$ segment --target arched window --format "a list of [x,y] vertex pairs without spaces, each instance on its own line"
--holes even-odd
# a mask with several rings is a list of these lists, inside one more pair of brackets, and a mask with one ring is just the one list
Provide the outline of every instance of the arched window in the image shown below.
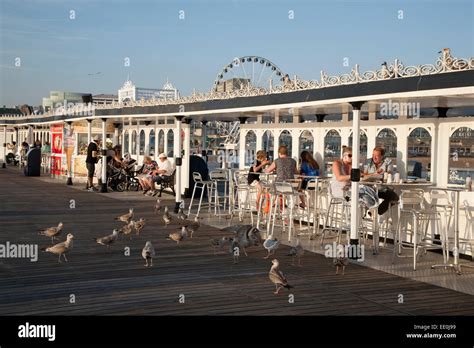
[[279,139],[279,146],[286,146],[288,150],[288,157],[292,157],[292,137],[289,131],[284,131],[280,134]]
[[245,139],[245,166],[251,166],[254,162],[256,159],[256,136],[255,132],[251,131],[250,131],[246,134]]
[[431,177],[430,173],[431,167],[431,147],[432,141],[430,133],[424,128],[419,127],[412,130],[408,136],[407,163],[407,176],[411,176],[419,178],[425,178],[429,180]]
[[263,145],[263,151],[264,149],[267,153],[267,157],[269,158],[273,158],[274,150],[274,139],[273,135],[271,131],[268,130],[264,133],[262,141]]
[[137,133],[135,130],[132,132],[131,147],[131,154],[136,155],[137,153]]
[[301,133],[301,134],[299,138],[299,151],[297,155],[299,156],[300,155],[302,151],[307,151],[313,154],[314,148],[314,138],[311,132],[307,130],[306,130]]
[[124,136],[124,145],[123,154],[129,153],[129,143],[130,139],[129,132],[127,131],[125,131]]
[[468,127],[460,127],[450,136],[450,148],[449,171],[449,175],[448,184],[460,184],[464,185],[466,181],[466,176],[474,176],[474,130]]
[[149,146],[148,153],[150,156],[154,156],[155,154],[155,131],[153,130],[150,131],[149,140]]
[[332,173],[332,165],[333,161],[341,157],[341,137],[338,131],[334,130],[328,131],[324,139],[324,161],[326,168],[326,173]]
[[[362,130],[360,130],[360,142],[359,140],[360,148],[360,155],[359,162],[360,164],[364,164],[366,162],[368,154],[368,142],[366,133]],[[352,131],[351,134],[349,138],[349,146],[353,148],[353,151],[356,151],[353,147],[353,140]]]
[[161,129],[158,133],[158,152],[159,154],[164,153],[164,140],[165,142],[164,131],[162,130]]
[[144,130],[141,130],[140,132],[139,145],[139,149],[140,153],[139,154],[143,156],[144,154],[145,156],[145,134]]
[[397,150],[397,137],[393,130],[387,128],[383,128],[378,134],[376,138],[376,147],[381,147],[385,149],[385,157],[392,159],[392,163],[395,165],[396,164]]
[[174,133],[172,129],[171,128],[168,132],[167,136],[167,140],[168,152],[167,156],[170,158],[174,157]]

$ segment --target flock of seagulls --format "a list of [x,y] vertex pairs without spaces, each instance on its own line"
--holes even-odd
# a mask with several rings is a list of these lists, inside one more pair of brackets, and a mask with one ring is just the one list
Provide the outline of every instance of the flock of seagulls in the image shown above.
[[[240,253],[248,256],[246,248],[262,245],[267,252],[266,259],[275,254],[281,242],[271,234],[264,241],[261,237],[260,231],[251,225],[233,225],[220,230],[234,235],[209,239],[215,255],[221,250],[226,249],[232,256],[234,264],[239,262]],[[172,217],[166,205],[162,217],[165,225],[175,224],[179,226],[169,234],[167,240],[175,241],[177,245],[189,238],[193,238],[193,234],[199,230],[201,217],[197,216],[192,220],[180,208],[176,217]],[[109,252],[111,246],[118,240],[120,234],[127,235],[131,241],[133,232],[139,237],[146,224],[146,220],[142,218],[134,221],[134,209],[130,208],[128,213],[119,216],[114,219],[123,223],[122,227],[113,229],[111,234],[92,239],[98,244],[105,246]],[[283,288],[289,289],[293,288],[280,269],[280,262],[274,258],[269,273],[269,278],[275,286],[274,294],[278,295]],[[61,263],[61,256],[67,262],[66,254],[72,249],[74,236],[70,232],[64,241],[40,250],[58,255],[58,262]],[[145,262],[145,267],[152,267],[156,252],[150,240],[146,242],[141,254]],[[38,234],[51,238],[52,244],[59,237],[65,225],[61,221],[58,225],[40,230]],[[292,257],[292,264],[294,267],[296,258],[301,268],[301,260],[304,255],[304,250],[298,237],[287,255]],[[333,262],[336,269],[336,276],[341,268],[344,276],[345,268],[349,263],[348,258],[338,257]],[[158,214],[162,208],[160,199],[156,200],[153,213]]]

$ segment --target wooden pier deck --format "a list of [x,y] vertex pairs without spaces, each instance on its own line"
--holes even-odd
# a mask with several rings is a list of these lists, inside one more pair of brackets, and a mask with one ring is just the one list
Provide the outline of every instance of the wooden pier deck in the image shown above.
[[[27,259],[0,259],[0,314],[5,315],[472,315],[474,311],[474,296],[400,277],[354,264],[349,265],[344,276],[336,274],[330,258],[308,252],[303,259],[303,268],[292,266],[287,246],[281,246],[276,253],[284,273],[293,287],[294,303],[290,303],[287,289],[278,296],[273,295],[274,287],[267,277],[272,262],[262,259],[266,252],[262,247],[249,248],[249,257],[241,256],[238,264],[233,265],[231,256],[223,253],[215,256],[209,242],[210,237],[223,237],[224,233],[213,227],[202,226],[192,239],[186,240],[179,245],[165,238],[176,226],[164,226],[162,218],[153,213],[154,199],[116,200],[105,194],[92,193],[69,187],[62,183],[49,183],[37,178],[21,176],[15,169],[0,169],[0,244],[7,243],[49,245],[50,240],[37,234],[38,229],[55,225],[61,220],[65,226],[61,241],[67,233],[75,234],[74,247],[68,256],[69,262],[59,264],[55,255],[39,252],[38,262],[31,262]],[[113,217],[127,212],[129,207],[134,207],[136,217],[147,218],[147,225],[140,236],[130,241],[120,237],[109,253],[104,246],[96,245],[92,238],[112,233],[112,229],[121,226]],[[147,239],[153,242],[157,255],[152,268],[145,268],[141,251]],[[130,247],[131,255],[125,256],[124,247]],[[74,199],[76,207],[71,210],[69,201]],[[71,294],[75,296],[75,303],[70,303]],[[184,294],[184,303],[180,303],[179,296]],[[403,303],[398,303],[399,295],[403,295]]]

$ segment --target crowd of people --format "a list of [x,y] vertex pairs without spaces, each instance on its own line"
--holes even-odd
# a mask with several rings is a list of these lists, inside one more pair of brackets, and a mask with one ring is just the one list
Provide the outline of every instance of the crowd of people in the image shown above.
[[40,139],[36,139],[31,146],[26,140],[22,142],[20,147],[18,146],[16,140],[6,144],[7,153],[6,158],[8,163],[14,165],[18,165],[25,162],[27,157],[28,152],[32,149],[41,149],[41,154],[47,154],[51,153],[51,147],[49,142],[47,140],[43,145]]
[[[251,167],[248,174],[248,184],[252,186],[256,186],[258,191],[257,202],[259,201],[262,193],[262,188],[260,174],[265,173],[276,173],[275,182],[283,182],[294,179],[296,175],[300,175],[302,179],[300,189],[303,190],[307,188],[307,183],[313,177],[319,177],[321,174],[320,166],[309,151],[303,151],[300,156],[299,164],[292,158],[288,156],[288,148],[285,146],[280,146],[278,150],[278,158],[271,162],[267,159],[266,151],[260,149],[256,155],[256,161]],[[345,146],[343,148],[342,158],[334,161],[332,165],[331,193],[333,197],[350,199],[352,160],[352,148]],[[379,216],[386,213],[391,202],[397,202],[399,198],[397,194],[391,189],[387,187],[383,187],[376,192],[370,185],[361,184],[359,187],[359,200],[368,208],[377,208]],[[390,159],[385,157],[385,150],[379,146],[373,149],[372,156],[361,169],[361,175],[363,179],[375,178],[376,179],[382,179],[385,173],[394,174],[394,167]],[[304,208],[304,202],[300,205]]]

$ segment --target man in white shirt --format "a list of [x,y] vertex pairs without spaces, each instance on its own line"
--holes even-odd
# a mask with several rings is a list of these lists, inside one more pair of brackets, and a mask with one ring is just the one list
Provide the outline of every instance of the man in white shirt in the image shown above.
[[[154,170],[151,174],[152,174],[152,178],[151,179],[152,181],[150,186],[154,187],[154,183],[161,184],[165,177],[168,177],[172,175],[174,169],[172,164],[171,163],[168,159],[166,154],[164,153],[159,154],[158,169]],[[157,194],[156,190],[151,190],[148,194],[151,196]]]

